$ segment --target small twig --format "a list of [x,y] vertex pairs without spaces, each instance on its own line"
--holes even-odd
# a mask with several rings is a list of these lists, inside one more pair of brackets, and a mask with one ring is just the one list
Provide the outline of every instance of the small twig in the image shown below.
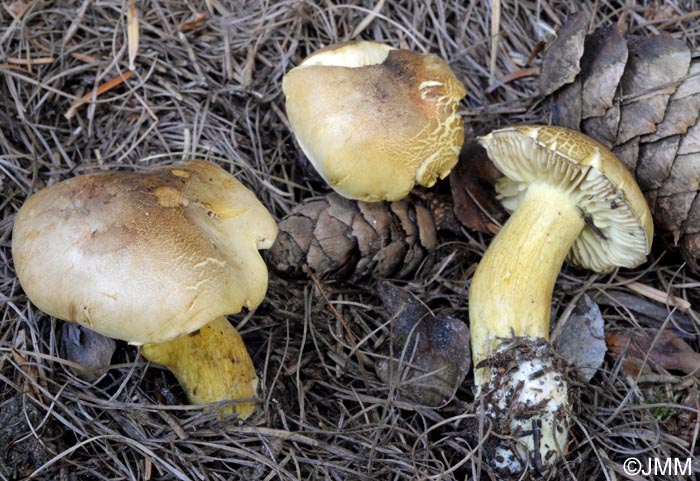
[[68,111],[64,114],[65,118],[69,120],[74,117],[80,107],[93,99],[93,93],[95,98],[120,85],[133,77],[134,73],[130,71],[109,80],[100,85],[96,90],[86,94],[72,104]]

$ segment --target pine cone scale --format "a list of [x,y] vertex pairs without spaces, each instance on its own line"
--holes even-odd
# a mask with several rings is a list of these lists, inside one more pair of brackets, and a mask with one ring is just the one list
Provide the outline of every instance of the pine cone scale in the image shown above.
[[392,202],[368,203],[346,199],[333,192],[320,199],[313,199],[303,203],[293,212],[280,221],[278,238],[267,254],[267,261],[277,271],[290,276],[304,275],[303,266],[308,265],[318,276],[335,278],[350,277],[357,279],[371,275],[379,277],[406,277],[418,268],[432,249],[437,246],[436,215],[421,205],[419,200]]
[[700,203],[698,193],[700,189],[700,60],[692,58],[690,48],[681,40],[666,34],[647,37],[623,35],[617,24],[601,27],[584,37],[579,73],[570,81],[552,90],[550,80],[562,63],[552,60],[560,57],[575,58],[580,54],[579,46],[571,47],[572,39],[580,39],[581,31],[586,34],[587,24],[577,16],[563,27],[564,39],[558,37],[546,49],[542,67],[542,91],[547,95],[554,123],[581,131],[610,148],[634,174],[651,206],[657,230],[661,237],[678,246],[686,261],[697,269],[700,258],[700,240],[693,236],[700,233]]
[[636,176],[640,187],[645,191],[655,189],[659,189],[671,175],[672,168],[680,140],[680,136],[674,136],[665,138],[653,143],[642,144],[639,154],[636,171]]
[[[628,50],[627,45],[617,25],[612,25],[597,30],[587,37],[585,41],[584,54],[581,60],[583,76],[582,97],[582,109],[581,118],[585,120],[592,117],[599,117],[605,115],[606,110],[613,107],[616,89],[609,86],[617,86],[623,74],[628,56]],[[600,52],[600,55],[593,55],[592,52]]]

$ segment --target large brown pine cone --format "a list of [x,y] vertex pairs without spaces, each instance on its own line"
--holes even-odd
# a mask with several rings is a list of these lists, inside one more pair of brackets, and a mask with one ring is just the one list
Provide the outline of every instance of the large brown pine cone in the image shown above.
[[670,243],[679,246],[682,256],[696,270],[700,263],[700,122],[700,56],[682,41],[666,34],[650,37],[624,36],[617,24],[600,27],[588,34],[588,19],[580,13],[562,27],[556,38],[545,51],[541,73],[541,85],[552,114],[552,123],[581,131],[612,149],[635,175],[652,209],[657,233]]
[[438,199],[432,196],[424,201],[413,196],[406,200],[391,202],[368,203],[346,199],[334,192],[321,197],[307,200],[279,223],[279,234],[273,246],[266,254],[269,265],[282,274],[294,276],[303,274],[303,267],[308,265],[318,276],[334,278],[352,277],[356,279],[370,275],[378,277],[406,277],[415,271],[437,245],[436,229],[452,219],[450,206],[444,207]]

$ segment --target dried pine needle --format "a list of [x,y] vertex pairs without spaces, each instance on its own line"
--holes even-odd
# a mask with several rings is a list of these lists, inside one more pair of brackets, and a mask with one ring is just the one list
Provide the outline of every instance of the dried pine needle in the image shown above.
[[127,7],[127,28],[128,46],[129,68],[132,72],[135,68],[135,60],[138,54],[140,37],[139,22],[139,9],[137,5],[137,0],[129,0]]
[[43,65],[48,64],[54,62],[55,59],[51,57],[45,57],[25,58],[7,57],[6,59],[8,63],[18,65]]
[[84,95],[73,104],[64,115],[66,119],[70,119],[74,117],[77,111],[80,107],[112,89],[120,85],[134,76],[133,72],[129,71],[101,84],[94,92],[92,91]]

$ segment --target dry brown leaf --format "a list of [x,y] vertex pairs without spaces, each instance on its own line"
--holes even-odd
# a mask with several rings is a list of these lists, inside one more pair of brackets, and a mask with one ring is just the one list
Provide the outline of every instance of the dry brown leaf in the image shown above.
[[62,333],[61,342],[62,352],[66,359],[81,365],[84,369],[76,370],[78,376],[89,381],[94,381],[107,372],[112,356],[116,349],[116,342],[112,339],[101,335],[79,324],[65,322],[62,326]]
[[485,150],[474,141],[467,141],[464,145],[460,154],[458,163],[450,174],[450,183],[454,205],[454,213],[457,218],[465,227],[483,232],[493,233],[506,217],[506,213],[496,199],[494,184],[497,178],[502,176],[490,160]]
[[434,316],[429,309],[410,293],[387,282],[378,284],[378,293],[391,319],[392,327],[392,338],[390,344],[385,350],[388,357],[376,363],[376,371],[379,378],[386,383],[397,388],[401,395],[427,406],[440,406],[452,398],[464,379],[471,366],[469,331],[465,323],[458,319],[442,315]]
[[194,13],[186,20],[181,24],[179,30],[183,33],[194,30],[198,28],[205,23],[208,17],[207,13],[202,11]]
[[588,296],[584,294],[578,301],[572,313],[567,320],[560,333],[553,343],[554,349],[572,365],[576,368],[582,379],[589,381],[595,374],[597,370],[603,363],[606,349],[604,330],[604,322],[598,305]]
[[700,378],[700,353],[695,352],[684,340],[670,330],[664,330],[659,333],[652,331],[634,331],[630,330],[623,332],[610,332],[605,336],[609,352],[616,359],[623,358],[623,368],[629,376],[637,376],[644,365],[656,370],[662,369],[672,371],[679,371]]
[[599,28],[586,37],[584,52],[581,62],[582,92],[582,119],[603,116],[608,108],[612,108],[614,104],[614,98],[628,58],[628,50],[626,42],[617,24]]
[[567,22],[559,31],[556,37],[545,51],[543,62],[543,67],[540,77],[540,84],[543,94],[548,95],[565,85],[574,81],[580,71],[580,60],[584,51],[584,42],[588,20],[584,13],[580,12]]

